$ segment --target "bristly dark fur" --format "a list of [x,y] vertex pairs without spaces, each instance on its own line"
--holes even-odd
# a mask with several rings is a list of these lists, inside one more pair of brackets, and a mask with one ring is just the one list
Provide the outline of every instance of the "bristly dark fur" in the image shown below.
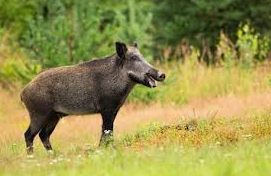
[[[33,153],[33,140],[38,132],[44,145],[47,150],[53,150],[49,140],[50,136],[61,117],[70,115],[101,113],[103,121],[101,143],[105,140],[107,136],[112,136],[113,128],[113,123],[118,111],[123,104],[130,92],[136,83],[140,83],[149,86],[150,82],[146,82],[145,78],[147,73],[151,73],[153,78],[157,80],[163,80],[164,74],[162,74],[143,61],[139,65],[129,58],[130,55],[136,56],[131,51],[127,49],[125,44],[119,42],[116,46],[117,53],[121,53],[122,55],[115,54],[105,58],[86,62],[72,66],[66,66],[45,70],[35,77],[21,92],[21,99],[25,105],[29,113],[31,122],[29,127],[25,133],[25,138],[28,154]],[[143,82],[136,82],[129,76],[128,71],[133,71],[133,75],[138,75],[138,80]],[[137,51],[138,57],[141,57],[139,51]]]

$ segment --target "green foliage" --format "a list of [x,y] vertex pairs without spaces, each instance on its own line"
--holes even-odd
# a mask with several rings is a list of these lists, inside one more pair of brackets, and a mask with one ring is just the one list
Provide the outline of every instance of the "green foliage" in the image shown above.
[[27,83],[35,76],[41,71],[41,65],[38,64],[33,61],[29,60],[21,50],[19,47],[14,44],[13,43],[11,47],[10,41],[11,37],[5,30],[0,30],[0,81],[1,85],[8,87],[18,85],[25,84]]
[[[257,31],[265,36],[269,36],[266,41],[270,39],[270,35],[271,23],[270,25],[271,4],[270,0],[249,1],[233,0],[223,0],[219,1],[211,0],[186,0],[182,1],[172,0],[163,1],[143,0],[136,1],[132,0],[127,1],[123,0],[106,0],[102,1],[96,0],[91,1],[87,0],[76,1],[68,0],[10,0],[8,1],[0,0],[0,27],[8,29],[14,35],[18,38],[23,47],[27,48],[27,52],[31,57],[47,67],[73,63],[105,55],[109,52],[114,52],[110,48],[116,40],[120,40],[130,43],[138,41],[142,47],[148,59],[159,56],[160,49],[166,46],[178,46],[183,39],[188,39],[190,44],[200,49],[201,53],[201,58],[210,63],[214,62],[209,53],[206,57],[206,48],[214,53],[216,46],[219,42],[219,36],[222,30],[225,35],[227,35],[234,44],[238,37],[236,33],[239,23],[248,23]],[[260,59],[266,59],[260,56],[265,53],[258,55]]]
[[252,28],[247,24],[243,25],[240,25],[240,26],[237,32],[237,39],[236,43],[234,43],[227,37],[225,33],[221,32],[219,42],[216,48],[216,58],[217,60],[221,60],[221,64],[227,68],[230,68],[234,66],[239,65],[243,68],[245,69],[249,69],[253,68],[254,64],[258,62],[264,61],[267,57],[268,51],[269,53],[270,43],[269,39],[267,36],[263,36],[258,33],[257,34],[253,28]]
[[265,37],[261,38],[260,34],[256,33],[255,33],[254,29],[249,27],[249,25],[244,25],[238,30],[237,35],[238,36],[237,43],[240,55],[240,60],[244,68],[251,68],[256,60],[262,61],[267,55],[270,46],[269,45],[269,38]]
[[7,0],[9,1],[4,0],[0,0],[0,27],[3,27],[12,29],[12,32],[14,36],[22,35],[23,30],[26,30],[27,22],[30,19],[32,19],[38,4],[38,1],[34,0]]
[[172,0],[162,1],[156,0],[157,5],[155,9],[156,20],[154,21],[157,27],[158,36],[161,42],[171,45],[175,43],[178,44],[182,38],[189,38],[190,43],[198,47],[203,47],[203,40],[207,43],[209,43],[213,48],[218,42],[220,31],[223,30],[231,39],[235,41],[237,37],[235,33],[240,22],[248,22],[258,31],[262,33],[270,33],[271,25],[270,21],[271,17],[271,1],[269,0],[250,1],[234,0],[219,0],[221,1],[213,0],[182,0],[184,1]]
[[222,63],[225,68],[232,68],[236,63],[238,58],[236,49],[235,44],[233,44],[227,36],[222,32],[221,31],[220,37],[219,44],[218,42],[217,49],[216,58],[217,60],[221,60],[221,65]]
[[0,82],[5,83],[5,85],[20,83],[26,84],[27,83],[35,76],[41,71],[41,65],[37,64],[31,64],[26,61],[22,60],[14,59],[9,59],[1,66],[0,75]]
[[[160,59],[161,53],[163,49],[168,47],[172,49],[172,55],[175,57],[179,51],[175,51],[185,38],[189,42],[187,43],[199,49],[200,53],[199,60],[205,61],[209,64],[216,63],[221,60],[225,61],[224,65],[233,65],[232,58],[236,58],[239,53],[228,52],[223,54],[222,58],[217,59],[213,56],[216,52],[217,44],[221,45],[220,48],[226,49],[221,42],[221,31],[230,39],[226,43],[230,41],[235,44],[239,37],[247,38],[239,32],[236,34],[239,24],[247,23],[263,36],[261,37],[253,30],[251,34],[256,35],[253,39],[260,43],[257,44],[258,51],[256,55],[256,61],[266,60],[266,54],[270,49],[269,41],[270,39],[270,10],[271,0],[266,0],[252,1],[230,0],[214,1],[216,0],[187,0],[183,1],[171,0],[163,1],[141,0],[137,1],[133,0],[106,0],[102,1],[96,0],[91,1],[87,0],[74,1],[70,0],[21,0],[12,0],[6,1],[0,0],[0,28],[4,28],[17,38],[17,40],[12,39],[11,43],[19,42],[31,59],[38,61],[44,68],[77,63],[81,61],[90,60],[94,57],[101,57],[114,52],[113,47],[115,41],[120,40],[130,44],[135,41],[139,42],[141,50],[148,59]],[[254,58],[245,60],[248,68]],[[247,47],[238,46],[238,49],[242,50]],[[244,46],[244,41],[240,41],[240,45]],[[249,57],[254,57],[253,52]],[[232,45],[228,49],[232,50]]]
[[135,1],[123,1],[127,6],[123,11],[112,9],[104,9],[95,1],[81,0],[83,1],[56,0],[58,1],[49,0],[43,3],[43,9],[32,20],[28,21],[29,28],[23,36],[21,43],[26,49],[31,58],[37,60],[45,67],[50,67],[77,63],[81,61],[91,60],[94,57],[99,57],[114,53],[114,42],[117,40],[121,40],[131,44],[134,41],[142,41],[140,44],[141,48],[150,47],[152,43],[151,40],[151,36],[147,33],[151,26],[152,17],[150,13],[146,13],[139,10],[141,6],[135,6]]

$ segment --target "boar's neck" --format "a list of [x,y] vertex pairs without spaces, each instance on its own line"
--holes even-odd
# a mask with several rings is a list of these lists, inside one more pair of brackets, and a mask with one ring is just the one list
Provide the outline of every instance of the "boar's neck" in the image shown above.
[[109,106],[113,105],[118,107],[122,105],[135,84],[128,76],[127,71],[123,67],[119,59],[116,55],[113,55],[108,57],[101,59],[91,61],[84,64],[81,66],[87,66],[93,80],[93,85],[95,85],[96,93],[97,96],[99,96],[99,104],[103,104],[103,106]]
[[105,90],[112,101],[120,106],[123,104],[130,92],[133,88],[135,84],[128,76],[127,71],[123,67],[121,62],[119,58],[115,55],[108,58],[108,64],[109,62],[108,74],[109,72],[108,78],[111,78],[106,81],[108,86]]

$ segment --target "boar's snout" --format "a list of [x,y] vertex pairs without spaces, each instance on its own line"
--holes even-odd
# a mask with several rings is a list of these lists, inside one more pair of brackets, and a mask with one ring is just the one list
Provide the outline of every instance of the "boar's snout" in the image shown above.
[[166,76],[165,75],[165,74],[159,71],[158,74],[157,81],[164,81]]
[[166,76],[165,75],[164,73],[155,69],[150,69],[147,74],[157,81],[164,81]]

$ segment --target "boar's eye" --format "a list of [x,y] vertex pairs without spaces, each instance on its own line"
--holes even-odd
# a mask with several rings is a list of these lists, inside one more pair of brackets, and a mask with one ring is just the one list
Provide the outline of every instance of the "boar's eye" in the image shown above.
[[137,60],[139,58],[136,56],[132,56],[131,59],[133,60]]

